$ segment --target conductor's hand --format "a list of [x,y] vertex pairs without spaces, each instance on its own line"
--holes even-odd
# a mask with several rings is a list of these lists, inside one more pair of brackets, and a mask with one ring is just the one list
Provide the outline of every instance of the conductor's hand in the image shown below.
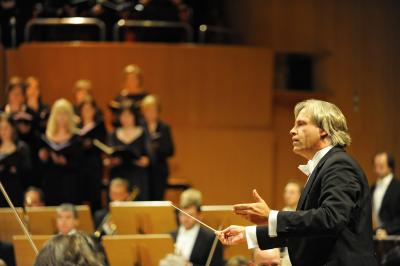
[[260,196],[254,188],[253,192],[253,196],[256,202],[252,203],[242,204],[238,204],[234,205],[234,213],[242,216],[253,223],[258,225],[261,224],[265,224],[268,222],[269,212],[270,214],[270,209],[266,203]]
[[215,233],[222,244],[227,245],[236,245],[242,243],[246,243],[245,229],[246,228],[242,226],[232,225],[227,228],[221,231],[216,231],[216,233]]

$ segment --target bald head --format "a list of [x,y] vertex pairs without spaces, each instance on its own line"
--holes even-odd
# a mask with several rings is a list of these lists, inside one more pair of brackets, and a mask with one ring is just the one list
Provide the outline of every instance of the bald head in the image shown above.
[[254,264],[257,266],[281,266],[280,250],[277,248],[274,249],[270,249],[266,250],[255,249],[254,252]]

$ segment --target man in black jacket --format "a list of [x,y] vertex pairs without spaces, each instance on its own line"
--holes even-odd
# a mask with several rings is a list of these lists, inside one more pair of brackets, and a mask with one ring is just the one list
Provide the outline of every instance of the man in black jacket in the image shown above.
[[374,229],[376,229],[376,235],[378,239],[383,239],[388,235],[396,235],[400,234],[400,181],[394,177],[395,162],[394,157],[386,152],[382,152],[375,155],[374,160],[374,166],[377,177],[377,181],[371,188],[371,194],[372,198]]
[[290,132],[293,143],[293,152],[309,160],[307,164],[299,167],[308,177],[305,187],[301,195],[296,211],[272,211],[254,189],[253,193],[256,203],[234,205],[234,210],[236,214],[242,215],[259,226],[242,227],[238,226],[231,226],[216,234],[224,244],[234,244],[246,242],[250,248],[258,247],[266,249],[287,245],[293,266],[320,266],[324,265],[333,266],[375,266],[376,262],[373,253],[370,193],[366,177],[357,162],[346,153],[344,148],[350,144],[350,139],[345,118],[339,108],[328,102],[316,100],[307,100],[297,104],[294,111],[295,115],[295,124]]
[[[215,252],[211,252],[214,241],[216,237],[214,233],[208,229],[203,227],[191,218],[182,213],[179,213],[179,219],[180,225],[177,231],[173,232],[171,236],[175,239],[176,252],[189,262],[194,266],[206,265],[207,260],[211,253],[212,256],[210,266],[223,266],[223,250],[222,246],[218,241],[216,244]],[[192,189],[188,189],[182,193],[180,201],[180,206],[183,210],[197,219],[201,219],[201,209],[202,195],[198,190]]]

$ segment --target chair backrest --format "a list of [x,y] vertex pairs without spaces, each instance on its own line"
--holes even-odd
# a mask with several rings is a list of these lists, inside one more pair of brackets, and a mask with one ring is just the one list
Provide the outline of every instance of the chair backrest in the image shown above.
[[122,235],[104,236],[102,241],[107,255],[110,266],[130,266],[138,264],[142,266],[158,266],[160,260],[164,258],[168,254],[174,252],[174,245],[172,237],[168,234],[149,234],[147,235]]
[[[45,207],[37,207],[27,208],[26,210],[28,221],[28,226],[31,234],[42,235],[49,235],[57,233],[56,220],[56,212],[57,206],[47,206]],[[86,205],[80,205],[76,207],[78,213],[79,223],[78,229],[85,232],[92,235],[94,231],[94,227],[90,209],[90,207]]]
[[[0,240],[3,241],[11,242],[12,240],[13,235],[20,235],[24,234],[24,232],[16,218],[11,208],[0,208]],[[23,209],[21,208],[16,208],[16,211],[23,221],[24,220]]]
[[[29,242],[27,237],[24,235],[15,235],[12,240],[13,242],[15,258],[16,258],[16,265],[19,266],[32,266],[34,262],[36,256]],[[41,250],[46,242],[47,241],[53,236],[51,235],[34,235],[36,236],[32,236],[32,238],[36,246],[39,250]]]
[[140,202],[115,202],[110,204],[111,220],[117,227],[116,231],[118,235],[125,234],[135,234],[139,233],[154,234],[160,234],[172,232],[177,228],[175,212],[169,201],[144,201]]

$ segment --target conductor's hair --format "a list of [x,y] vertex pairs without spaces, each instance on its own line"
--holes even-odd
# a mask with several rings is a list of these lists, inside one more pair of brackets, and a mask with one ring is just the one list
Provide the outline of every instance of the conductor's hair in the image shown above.
[[34,266],[55,266],[53,265],[62,266],[100,266],[104,265],[102,256],[96,249],[93,240],[85,234],[79,232],[72,235],[57,235],[48,241],[46,243],[35,259]]
[[66,203],[62,203],[64,204],[59,205],[56,210],[58,214],[62,212],[69,212],[73,214],[74,219],[78,219],[78,213],[75,206],[72,204]]
[[294,109],[294,114],[296,118],[303,109],[305,109],[311,114],[311,118],[315,125],[326,132],[331,141],[332,145],[335,146],[337,145],[343,147],[349,146],[351,142],[351,138],[349,134],[345,116],[337,106],[332,103],[320,100],[310,99],[297,103]]
[[375,154],[374,158],[379,155],[386,155],[387,160],[387,164],[390,169],[391,169],[392,173],[396,172],[395,171],[396,165],[395,158],[393,154],[388,152],[379,152]]
[[181,194],[180,199],[180,207],[184,209],[186,208],[193,207],[197,207],[195,208],[199,211],[201,211],[202,201],[202,193],[198,190],[191,188],[186,190]]

